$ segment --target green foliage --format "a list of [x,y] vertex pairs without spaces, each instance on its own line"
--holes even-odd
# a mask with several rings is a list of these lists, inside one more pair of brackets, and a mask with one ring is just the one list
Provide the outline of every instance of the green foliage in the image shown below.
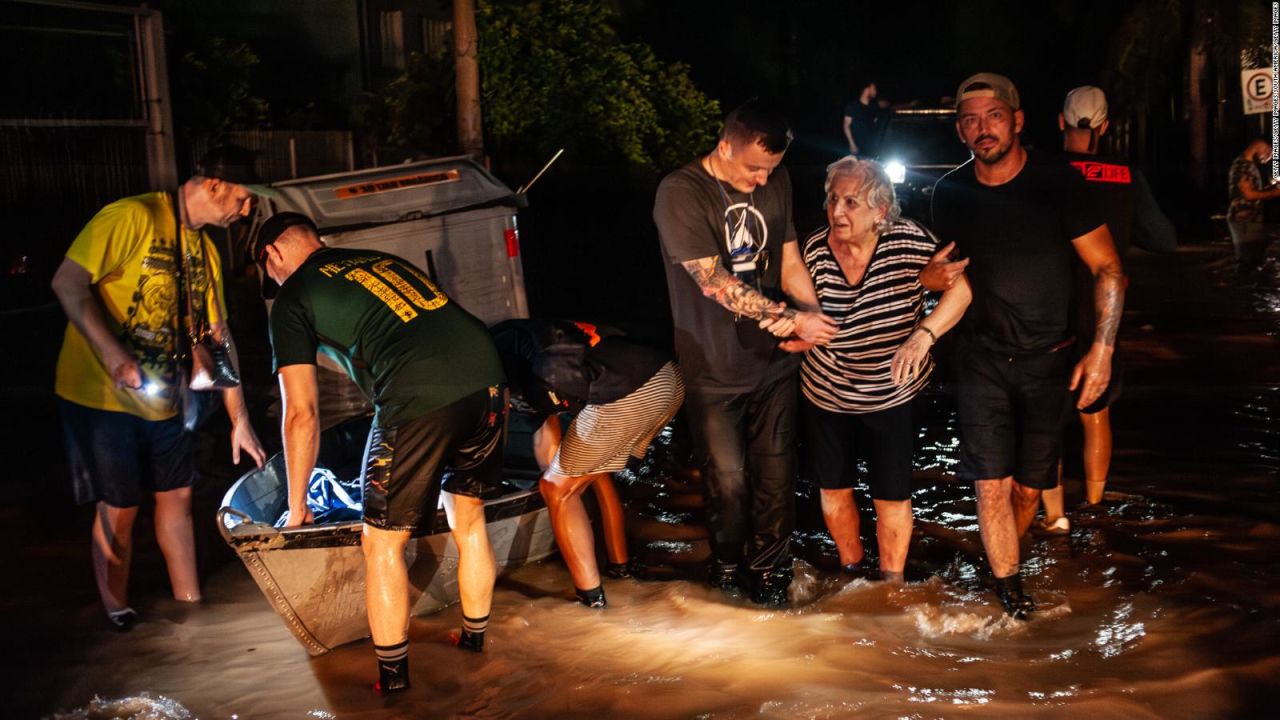
[[[671,168],[704,151],[714,138],[720,115],[719,106],[695,87],[684,65],[661,62],[647,45],[621,42],[610,23],[612,14],[600,1],[544,0],[521,2],[492,0],[477,7],[478,55],[480,66],[483,121],[489,153],[508,158],[542,159],[561,146],[567,149],[567,156],[581,162],[618,162],[645,168]],[[413,56],[405,73],[379,93],[368,94],[356,113],[361,123],[373,129],[380,141],[407,153],[435,153],[454,143],[453,55],[438,57]]]
[[710,144],[720,115],[718,104],[696,89],[682,65],[661,63],[646,44],[620,42],[610,23],[611,12],[600,1],[538,0],[531,2],[483,2],[477,10],[484,124],[495,148],[521,148],[542,155],[564,146],[577,158],[623,162],[644,167],[668,167],[685,161]]
[[452,58],[444,55],[427,56],[412,52],[406,59],[405,72],[378,91],[364,93],[358,101],[353,113],[356,125],[370,129],[375,150],[384,154],[395,153],[407,157],[415,155],[441,155],[451,153],[455,146],[453,135],[456,122]]
[[258,56],[245,43],[233,44],[220,36],[203,37],[197,46],[182,53],[175,77],[175,110],[176,120],[189,137],[216,140],[228,131],[260,128],[267,122],[268,103],[253,92],[253,81],[259,62]]

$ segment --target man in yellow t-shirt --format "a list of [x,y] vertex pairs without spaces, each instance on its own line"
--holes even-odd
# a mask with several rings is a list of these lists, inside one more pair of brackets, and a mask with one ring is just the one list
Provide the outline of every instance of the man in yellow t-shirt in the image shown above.
[[[92,534],[92,552],[98,591],[112,625],[126,631],[137,619],[127,600],[132,527],[144,492],[154,493],[156,534],[177,600],[200,601],[190,503],[194,470],[190,442],[180,415],[177,356],[180,290],[177,271],[181,247],[188,253],[192,312],[207,316],[215,336],[229,341],[217,251],[200,229],[207,225],[225,227],[249,213],[253,194],[270,192],[254,185],[252,154],[243,148],[223,147],[206,154],[195,174],[174,193],[152,193],[119,200],[100,210],[75,239],[51,284],[69,320],[57,366],[56,383],[77,502],[97,504]],[[232,422],[232,460],[238,464],[243,449],[260,467],[266,457],[250,422],[240,386],[222,391],[222,399]]]

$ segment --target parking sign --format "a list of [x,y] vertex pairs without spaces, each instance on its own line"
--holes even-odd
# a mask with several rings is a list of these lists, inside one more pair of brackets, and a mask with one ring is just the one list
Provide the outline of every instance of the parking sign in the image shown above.
[[1272,105],[1272,95],[1273,91],[1272,78],[1272,72],[1270,68],[1256,68],[1242,71],[1241,76],[1244,107],[1244,115],[1270,112]]

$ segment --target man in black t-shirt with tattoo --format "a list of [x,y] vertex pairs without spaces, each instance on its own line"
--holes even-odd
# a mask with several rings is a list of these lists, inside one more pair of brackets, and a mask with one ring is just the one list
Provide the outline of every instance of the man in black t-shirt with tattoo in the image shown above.
[[[1100,141],[1109,128],[1106,94],[1098,87],[1082,85],[1067,94],[1058,122],[1063,134],[1063,156],[1085,179],[1091,201],[1101,210],[1119,255],[1123,258],[1131,245],[1150,252],[1173,252],[1176,248],[1176,230],[1156,203],[1142,170],[1119,159],[1098,154]],[[1084,444],[1085,502],[1080,508],[1086,512],[1101,506],[1112,453],[1112,437],[1109,407],[1118,397],[1122,387],[1122,363],[1119,352],[1114,358],[1111,383],[1092,405],[1080,410]],[[1096,321],[1091,289],[1092,281],[1082,265],[1076,264],[1077,294],[1075,298],[1078,342],[1077,348],[1084,351],[1091,342]],[[1051,534],[1070,533],[1070,522],[1064,514],[1063,492],[1060,485],[1044,492],[1042,497],[1045,513],[1040,529]]]
[[[712,584],[732,594],[740,588],[742,564],[750,574],[752,600],[765,604],[784,604],[792,576],[789,537],[794,524],[794,439],[799,353],[811,343],[824,344],[834,336],[835,322],[818,311],[816,292],[799,251],[792,220],[790,183],[785,169],[778,168],[792,135],[783,116],[754,100],[730,112],[715,150],[666,176],[657,190],[654,213],[665,258],[678,361],[686,383],[686,407],[697,448],[705,466],[705,504],[713,555],[709,570]],[[781,301],[784,293],[796,307]]]
[[[1024,619],[1035,607],[1021,585],[1018,540],[1033,520],[1041,491],[1055,486],[1063,425],[1070,414],[1072,391],[1079,389],[1076,407],[1089,407],[1108,384],[1124,292],[1124,275],[1103,215],[1088,200],[1082,177],[1066,163],[1027,153],[1018,140],[1024,121],[1017,90],[1006,77],[984,72],[964,80],[957,92],[957,132],[974,159],[941,178],[934,189],[934,230],[970,259],[967,271],[974,295],[962,323],[961,346],[956,354],[957,394],[961,443],[959,478],[976,482],[980,531],[1002,604],[1011,615]],[[1073,368],[1071,306],[1073,261],[1077,255],[1092,273],[1097,322],[1092,345]]]

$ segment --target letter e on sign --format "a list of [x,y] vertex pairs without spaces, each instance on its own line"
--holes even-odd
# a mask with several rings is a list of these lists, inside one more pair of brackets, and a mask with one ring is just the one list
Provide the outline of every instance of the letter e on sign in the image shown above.
[[1271,68],[1256,68],[1242,71],[1241,76],[1244,115],[1270,112],[1272,105],[1272,96],[1273,90]]

